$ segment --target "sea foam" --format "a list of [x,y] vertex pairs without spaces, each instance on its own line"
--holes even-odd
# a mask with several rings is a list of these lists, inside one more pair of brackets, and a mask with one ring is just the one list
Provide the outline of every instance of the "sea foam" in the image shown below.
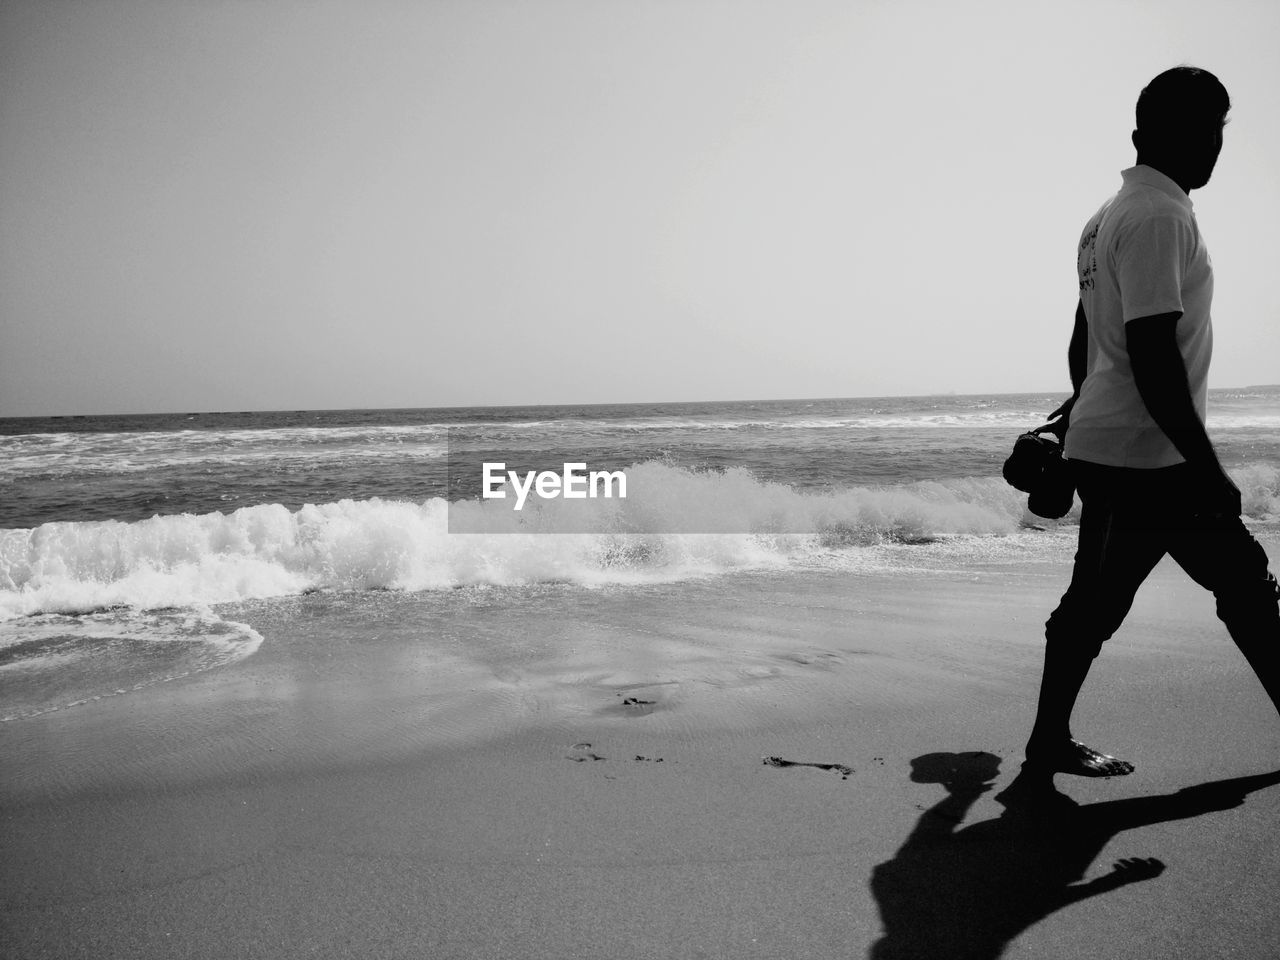
[[[586,533],[580,515],[568,516],[566,503],[551,504],[539,514],[517,514],[503,501],[443,501],[344,500],[290,510],[278,504],[247,507],[228,513],[158,516],[139,521],[53,522],[30,529],[0,531],[0,619],[44,613],[81,613],[117,606],[152,609],[294,595],[314,590],[443,589],[479,584],[644,582],[791,563],[815,552],[893,541],[922,541],[956,535],[996,536],[1014,531],[1025,515],[1021,496],[996,479],[935,481],[880,488],[855,488],[819,493],[759,481],[743,469],[701,473],[650,461],[627,470],[632,492],[625,501],[573,503],[597,509]],[[449,511],[466,519],[474,534],[449,534]],[[692,525],[704,534],[671,534]]]
[[[573,502],[594,510],[587,531],[565,501],[548,502],[540,512],[516,514],[505,501],[446,501],[344,500],[291,510],[279,504],[244,507],[233,512],[158,516],[139,521],[53,522],[30,529],[0,531],[0,619],[42,614],[78,614],[120,606],[145,610],[295,595],[317,590],[433,590],[467,586],[564,582],[588,585],[666,581],[743,569],[787,566],[879,544],[1008,537],[1029,521],[1024,497],[997,478],[971,478],[813,492],[761,481],[739,467],[723,472],[691,471],[655,461],[629,467],[627,500]],[[1235,471],[1249,518],[1273,521],[1280,513],[1280,470],[1256,465]],[[456,525],[460,517],[474,533],[449,534],[450,513]]]
[[114,611],[75,617],[48,613],[0,623],[0,721],[17,720],[137,690],[147,686],[196,674],[243,659],[257,650],[263,639],[250,625],[224,620],[204,610]]

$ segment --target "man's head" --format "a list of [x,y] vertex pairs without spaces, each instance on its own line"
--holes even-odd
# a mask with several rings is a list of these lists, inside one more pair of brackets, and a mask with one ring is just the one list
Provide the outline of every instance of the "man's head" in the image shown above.
[[1218,78],[1208,71],[1188,66],[1179,66],[1159,74],[1141,91],[1136,108],[1136,127],[1131,138],[1138,152],[1138,163],[1152,166],[1171,178],[1187,191],[1204,186],[1209,180],[1222,145],[1222,134],[1231,105],[1227,91]]

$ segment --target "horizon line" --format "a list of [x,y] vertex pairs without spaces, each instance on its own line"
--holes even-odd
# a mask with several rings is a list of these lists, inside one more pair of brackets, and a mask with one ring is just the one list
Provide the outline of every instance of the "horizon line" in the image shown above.
[[[1069,395],[1069,390],[1022,390],[974,393],[955,391],[938,391],[925,393],[875,394],[865,395],[685,400],[619,401],[539,403],[484,403],[434,406],[290,407],[226,409],[184,409],[95,413],[79,413],[0,415],[0,421],[66,419],[84,419],[94,417],[167,416],[186,416],[270,413],[340,413],[378,411],[557,408],[573,407],[670,406],[697,404],[818,402],[852,400],[899,399],[923,399],[937,397],[986,397],[1043,395],[1048,396]],[[1280,383],[1212,387],[1209,392],[1251,390],[1280,390]]]

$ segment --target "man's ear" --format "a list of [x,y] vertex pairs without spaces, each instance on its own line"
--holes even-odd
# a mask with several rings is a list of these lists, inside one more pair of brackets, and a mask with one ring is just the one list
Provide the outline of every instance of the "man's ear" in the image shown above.
[[1132,131],[1131,137],[1131,141],[1136,150],[1140,153],[1142,152],[1141,139],[1140,132],[1136,129]]

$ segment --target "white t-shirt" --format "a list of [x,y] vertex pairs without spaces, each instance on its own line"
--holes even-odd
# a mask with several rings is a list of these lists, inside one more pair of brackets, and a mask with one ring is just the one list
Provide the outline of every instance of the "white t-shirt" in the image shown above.
[[1080,295],[1088,325],[1087,375],[1071,415],[1064,448],[1066,457],[1115,466],[1159,469],[1185,460],[1149,414],[1133,380],[1127,349],[1125,324],[1136,318],[1181,311],[1175,334],[1186,367],[1191,396],[1202,422],[1205,418],[1208,372],[1212,350],[1210,307],[1213,288],[1212,265],[1194,216],[1191,199],[1175,182],[1152,167],[1141,165],[1122,171],[1123,187],[1086,224],[1077,254]]

